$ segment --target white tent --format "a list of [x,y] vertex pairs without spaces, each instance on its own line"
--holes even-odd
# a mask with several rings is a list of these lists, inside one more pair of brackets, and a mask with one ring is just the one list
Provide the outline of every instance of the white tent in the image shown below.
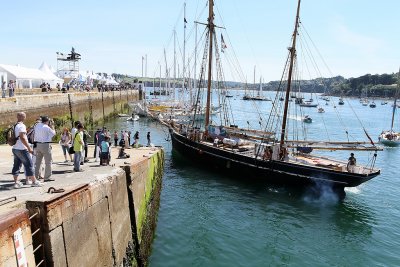
[[[6,73],[7,81],[12,80],[16,81],[16,88],[28,88],[39,87],[41,83],[46,82],[51,82],[55,80],[54,76],[48,74],[38,69],[33,68],[29,68],[18,66],[0,64],[0,72]],[[63,81],[58,78],[58,82]]]
[[106,80],[105,84],[108,85],[117,85],[120,84],[116,81],[115,80],[113,77],[109,76],[110,77]]
[[48,80],[46,80],[50,85],[50,86],[54,88],[54,86],[55,88],[57,83],[60,84],[61,87],[64,81],[64,80],[56,76],[51,70],[48,65],[44,62],[43,62],[39,68],[39,70],[41,70],[43,72],[48,76]]

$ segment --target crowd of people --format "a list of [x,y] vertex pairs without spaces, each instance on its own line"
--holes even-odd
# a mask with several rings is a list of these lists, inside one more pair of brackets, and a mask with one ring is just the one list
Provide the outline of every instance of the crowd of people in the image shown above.
[[[14,188],[20,188],[23,184],[18,178],[22,166],[24,167],[26,179],[24,184],[36,187],[42,186],[41,178],[44,182],[55,181],[52,177],[52,167],[53,161],[51,144],[56,133],[54,126],[54,122],[47,116],[41,116],[32,127],[27,128],[24,123],[27,115],[23,112],[17,113],[17,122],[14,126],[15,143],[13,144],[12,151],[14,158],[12,173],[14,180]],[[98,129],[93,135],[94,147],[93,156],[94,162],[98,162],[102,166],[106,166],[110,164],[111,156],[112,136],[113,138],[115,147],[119,146],[118,154],[118,158],[127,158],[130,156],[124,150],[131,147],[139,147],[139,131],[136,131],[131,142],[131,131],[123,131],[119,134],[115,130],[113,135],[104,127]],[[81,166],[89,162],[88,153],[89,148],[88,143],[91,136],[80,121],[76,121],[71,131],[67,128],[63,128],[59,143],[63,152],[65,163],[69,162],[73,162],[73,171],[78,172],[83,172]],[[150,131],[147,134],[147,145],[151,146]]]

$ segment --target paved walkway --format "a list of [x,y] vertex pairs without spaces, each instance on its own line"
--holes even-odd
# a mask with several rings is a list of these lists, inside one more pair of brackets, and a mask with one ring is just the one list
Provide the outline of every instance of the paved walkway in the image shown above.
[[[45,201],[55,197],[58,193],[52,194],[46,193],[51,186],[57,189],[62,188],[67,192],[89,183],[104,179],[115,174],[120,170],[120,166],[134,164],[143,160],[155,153],[158,148],[149,148],[145,147],[132,149],[126,149],[125,152],[130,155],[130,158],[124,159],[115,159],[119,148],[112,147],[111,152],[111,157],[110,166],[99,166],[99,162],[95,162],[93,156],[94,147],[89,145],[89,162],[81,166],[84,172],[73,172],[73,162],[64,163],[64,157],[60,145],[53,143],[53,166],[53,173],[51,178],[56,180],[43,183],[43,187],[33,187],[26,185],[19,189],[14,189],[14,181],[11,173],[13,162],[12,146],[4,145],[0,145],[0,214],[9,210],[21,207],[25,207],[26,200],[36,200]],[[6,204],[2,205],[5,201],[2,202],[3,199],[15,197],[17,198]],[[25,182],[25,176],[22,172],[19,176],[20,181]]]

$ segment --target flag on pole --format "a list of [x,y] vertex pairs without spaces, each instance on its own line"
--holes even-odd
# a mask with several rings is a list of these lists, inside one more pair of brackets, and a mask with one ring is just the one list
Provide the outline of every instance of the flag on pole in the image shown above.
[[224,53],[224,51],[227,47],[227,46],[224,40],[222,33],[221,34],[221,52]]

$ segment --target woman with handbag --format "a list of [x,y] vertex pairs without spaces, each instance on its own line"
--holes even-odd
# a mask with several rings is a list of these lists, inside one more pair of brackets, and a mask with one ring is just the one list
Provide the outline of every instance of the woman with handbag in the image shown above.
[[71,163],[72,161],[72,156],[69,152],[69,147],[70,149],[72,137],[70,132],[68,128],[64,128],[63,132],[61,136],[60,144],[62,148],[65,159],[65,162],[68,162],[67,155],[68,152],[70,159]]

